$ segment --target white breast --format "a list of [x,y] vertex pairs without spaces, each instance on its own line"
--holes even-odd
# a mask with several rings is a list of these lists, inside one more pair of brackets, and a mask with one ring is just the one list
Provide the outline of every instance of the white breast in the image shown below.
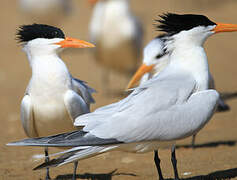
[[35,124],[36,129],[39,136],[43,136],[50,135],[58,133],[66,132],[74,129],[72,120],[69,116],[68,112],[66,110],[64,103],[64,95],[68,89],[71,89],[71,78],[69,73],[64,63],[59,59],[52,59],[48,60],[44,59],[36,60],[34,59],[32,66],[32,76],[29,87],[29,93],[32,100]]

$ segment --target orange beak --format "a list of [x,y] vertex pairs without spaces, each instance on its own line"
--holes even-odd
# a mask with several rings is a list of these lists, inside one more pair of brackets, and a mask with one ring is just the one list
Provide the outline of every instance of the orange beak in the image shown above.
[[133,87],[142,77],[145,73],[151,72],[152,68],[153,70],[154,65],[149,65],[149,66],[145,64],[142,64],[138,70],[137,70],[135,74],[132,78],[127,87],[127,89],[129,89]]
[[89,2],[91,5],[92,6],[93,6],[99,1],[97,0],[89,0]]
[[216,27],[212,30],[216,33],[223,32],[230,32],[237,31],[237,24],[229,24],[217,23]]
[[61,41],[57,43],[54,44],[60,45],[63,48],[71,47],[72,48],[87,48],[94,47],[96,46],[88,42],[81,40],[68,37],[66,37],[65,40]]

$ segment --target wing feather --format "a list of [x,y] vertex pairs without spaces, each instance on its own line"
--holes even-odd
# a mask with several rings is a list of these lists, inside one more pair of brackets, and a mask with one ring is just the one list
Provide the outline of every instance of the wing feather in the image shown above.
[[72,82],[75,88],[75,91],[82,96],[82,97],[88,106],[92,103],[95,103],[95,101],[92,96],[92,93],[96,92],[96,90],[90,87],[86,84],[87,83],[83,81],[75,78],[72,78]]
[[83,98],[73,91],[72,90],[68,90],[65,94],[64,96],[64,100],[65,106],[70,116],[74,123],[75,118],[83,114],[91,112],[90,111],[88,105],[86,103]]
[[32,137],[38,137],[37,132],[34,125],[33,108],[31,101],[30,95],[28,95],[26,94],[23,98],[21,104],[21,119],[24,130],[27,136]]
[[[75,125],[84,126],[83,130],[87,131],[96,136],[102,138],[113,138],[125,142],[157,140],[173,140],[188,136],[198,130],[202,127],[202,122],[207,122],[208,120],[205,115],[213,114],[215,106],[217,94],[217,92],[213,90],[196,94],[196,81],[191,77],[184,73],[176,74],[169,73],[153,78],[135,89],[128,97],[114,104],[108,108],[101,108],[101,110],[78,117],[75,122]],[[189,132],[188,129],[182,129],[182,123],[188,123],[189,120],[193,126]],[[171,129],[180,125],[176,132]],[[203,102],[210,105],[210,107],[205,109],[205,105]],[[200,117],[199,113],[205,114]],[[171,126],[166,126],[168,122]],[[197,117],[195,119],[195,112]],[[192,107],[194,107],[194,112],[192,108]]]

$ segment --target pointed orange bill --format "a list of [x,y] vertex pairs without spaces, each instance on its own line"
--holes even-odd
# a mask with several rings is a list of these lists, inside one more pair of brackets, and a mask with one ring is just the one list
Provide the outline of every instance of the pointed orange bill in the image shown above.
[[133,87],[142,77],[144,74],[149,72],[153,69],[154,65],[153,63],[153,65],[149,65],[149,66],[145,64],[142,64],[138,70],[137,70],[135,74],[132,78],[127,87],[127,89],[129,89]]
[[237,31],[237,24],[231,24],[217,23],[216,27],[212,30],[216,33],[223,32],[230,32]]
[[81,40],[68,37],[66,37],[65,40],[61,41],[57,43],[54,44],[60,45],[63,48],[71,47],[72,48],[87,48],[94,47],[96,46],[88,42]]

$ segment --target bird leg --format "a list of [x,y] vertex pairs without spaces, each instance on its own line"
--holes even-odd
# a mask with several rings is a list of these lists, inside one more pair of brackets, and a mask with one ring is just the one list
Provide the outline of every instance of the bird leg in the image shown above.
[[175,152],[175,145],[173,145],[171,149],[171,159],[173,167],[175,178],[175,180],[179,180],[179,178],[177,168],[177,162]]
[[164,180],[161,169],[160,164],[160,160],[158,154],[158,150],[155,150],[154,153],[154,159],[156,166],[159,177],[159,180]]
[[72,180],[76,180],[76,173],[78,165],[78,161],[77,161],[75,162],[74,163],[74,169],[73,176]]
[[194,150],[195,147],[195,141],[196,135],[195,133],[192,137],[192,140],[191,145]]
[[[45,150],[45,163],[49,162],[48,149],[48,147],[46,147]],[[45,180],[50,180],[51,179],[49,173],[49,169],[47,166],[46,171],[46,175]]]

